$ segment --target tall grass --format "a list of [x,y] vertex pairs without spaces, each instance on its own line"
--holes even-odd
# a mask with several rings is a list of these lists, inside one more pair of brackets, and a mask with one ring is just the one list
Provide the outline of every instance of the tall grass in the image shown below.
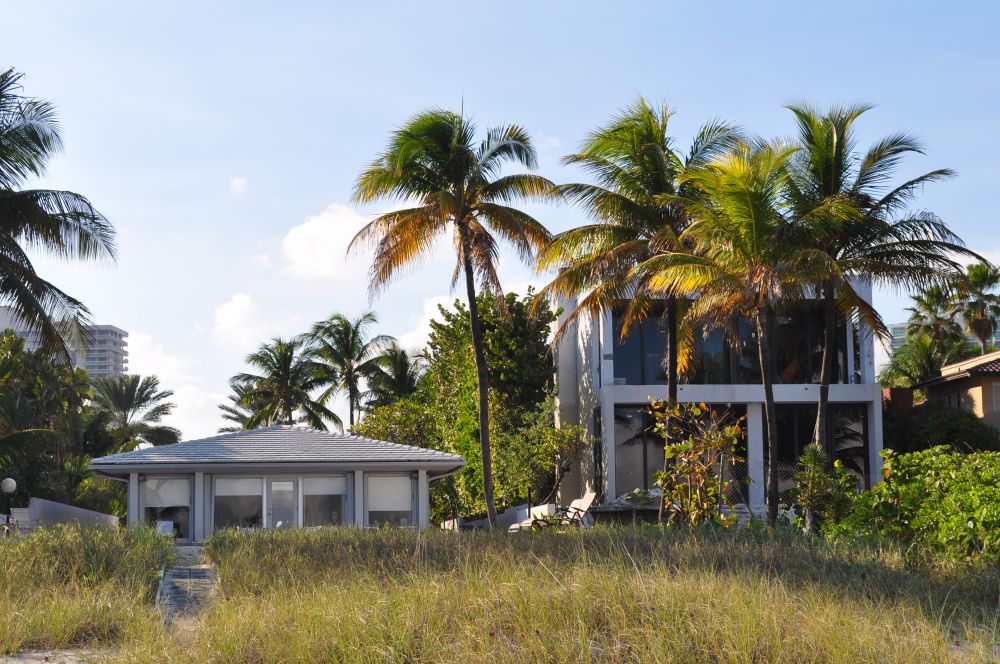
[[157,635],[135,645],[128,656],[169,661],[282,662],[879,662],[992,661],[996,636],[1000,573],[996,569],[931,566],[912,568],[901,551],[890,548],[826,543],[790,533],[714,532],[683,534],[636,528],[594,529],[585,531],[529,534],[338,530],[217,534],[206,546],[219,571],[221,599],[207,612],[191,643],[179,650]]
[[170,542],[149,529],[119,530],[64,526],[37,532],[27,537],[0,540],[0,605],[4,612],[0,634],[0,652],[9,653],[31,648],[55,648],[73,645],[100,645],[118,642],[127,634],[153,621],[150,608],[159,569],[173,555]]

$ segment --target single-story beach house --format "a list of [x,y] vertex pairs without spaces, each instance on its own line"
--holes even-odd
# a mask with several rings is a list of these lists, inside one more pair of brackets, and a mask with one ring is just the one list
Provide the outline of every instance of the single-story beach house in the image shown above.
[[429,525],[429,482],[456,472],[466,463],[461,456],[423,448],[296,426],[279,425],[120,453],[94,459],[89,466],[96,475],[128,483],[128,524],[150,524],[172,530],[179,541],[201,541],[219,527],[266,528],[314,527],[331,525],[425,527]]

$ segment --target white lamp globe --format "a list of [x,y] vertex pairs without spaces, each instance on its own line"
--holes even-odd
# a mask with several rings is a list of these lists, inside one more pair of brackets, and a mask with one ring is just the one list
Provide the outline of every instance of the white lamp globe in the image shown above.
[[5,494],[11,494],[15,491],[17,487],[17,482],[13,479],[8,477],[0,481],[0,490]]

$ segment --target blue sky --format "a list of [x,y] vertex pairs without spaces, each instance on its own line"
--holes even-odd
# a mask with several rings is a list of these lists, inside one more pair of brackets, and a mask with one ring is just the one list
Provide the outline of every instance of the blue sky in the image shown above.
[[[996,208],[988,202],[1000,179],[1000,137],[994,126],[1000,101],[1000,8],[985,2],[694,3],[688,2],[384,2],[380,3],[222,2],[130,3],[89,1],[7,4],[0,65],[25,72],[25,92],[57,103],[67,148],[40,184],[86,194],[119,228],[120,260],[116,267],[67,265],[39,257],[42,274],[89,304],[96,318],[131,332],[132,371],[159,374],[179,405],[171,421],[189,437],[212,433],[220,424],[216,407],[227,394],[227,377],[243,369],[242,356],[270,336],[295,334],[335,310],[354,315],[368,309],[363,261],[345,262],[342,249],[366,213],[349,205],[356,175],[382,147],[389,131],[426,106],[463,107],[482,127],[513,122],[524,125],[538,142],[542,173],[561,183],[579,176],[557,163],[585,134],[639,94],[675,106],[674,133],[685,146],[699,123],[718,116],[769,137],[792,133],[791,115],[781,106],[791,101],[876,103],[861,125],[863,144],[900,129],[919,135],[928,153],[905,164],[901,177],[945,166],[960,172],[956,180],[928,188],[918,204],[939,214],[974,248],[1000,258]],[[445,251],[372,302],[385,332],[419,344],[436,303],[448,301],[450,264]],[[529,207],[554,232],[580,221],[572,208]],[[508,257],[501,268],[506,286],[522,289],[538,277]],[[879,292],[876,301],[887,320],[901,320],[905,296]]]

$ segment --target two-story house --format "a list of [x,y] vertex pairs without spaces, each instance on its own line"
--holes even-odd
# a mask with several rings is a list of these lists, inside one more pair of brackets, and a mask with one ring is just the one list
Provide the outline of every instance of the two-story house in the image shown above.
[[[654,474],[663,464],[663,441],[647,431],[651,423],[641,411],[651,398],[667,398],[663,360],[666,340],[658,316],[652,316],[621,339],[621,315],[611,309],[596,317],[581,316],[568,325],[556,349],[559,421],[584,427],[593,436],[594,448],[572,471],[560,490],[564,501],[594,489],[604,504],[636,489],[654,489]],[[738,341],[717,330],[706,334],[696,331],[689,367],[679,382],[678,397],[681,402],[705,402],[722,412],[745,417],[744,463],[727,467],[741,500],[754,510],[764,505],[767,444],[756,335],[751,324],[740,324]],[[881,390],[875,379],[873,335],[850,324],[838,325],[837,375],[830,387],[830,453],[857,476],[860,489],[873,483],[880,477],[882,438]],[[779,488],[782,493],[792,487],[797,457],[813,436],[823,342],[821,309],[807,304],[775,321],[771,339],[774,358],[779,464]],[[573,301],[560,303],[566,316],[576,305]],[[871,288],[861,288],[870,302]]]

